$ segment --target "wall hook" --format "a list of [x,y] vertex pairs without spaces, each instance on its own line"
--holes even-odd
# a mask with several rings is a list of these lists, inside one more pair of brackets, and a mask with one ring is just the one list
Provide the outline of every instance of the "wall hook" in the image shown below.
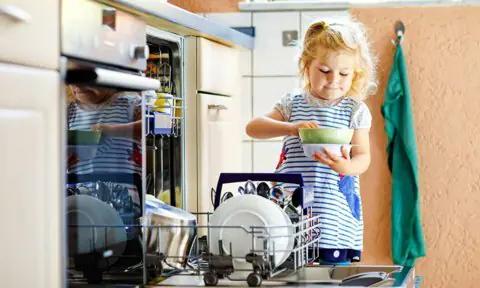
[[402,44],[405,32],[405,27],[404,23],[400,20],[397,20],[395,23],[394,27],[396,38],[397,39],[391,41],[394,45],[398,44]]

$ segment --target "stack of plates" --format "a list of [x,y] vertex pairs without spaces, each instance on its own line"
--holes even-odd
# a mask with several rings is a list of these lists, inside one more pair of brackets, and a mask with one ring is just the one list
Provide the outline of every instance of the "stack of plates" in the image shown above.
[[[250,253],[252,249],[264,251],[264,239],[269,235],[276,238],[271,238],[268,242],[270,254],[275,256],[275,265],[279,266],[288,258],[294,245],[294,228],[287,214],[277,205],[269,200],[257,195],[243,195],[231,198],[222,203],[214,212],[210,219],[209,226],[220,226],[218,227],[210,227],[209,244],[210,252],[216,255],[220,254],[220,247],[226,253],[238,258],[233,260],[235,269],[251,269],[252,265],[244,260],[245,256]],[[252,228],[256,231],[254,241],[252,238]],[[219,240],[222,240],[222,247],[219,246]],[[264,229],[253,227],[268,227]]]

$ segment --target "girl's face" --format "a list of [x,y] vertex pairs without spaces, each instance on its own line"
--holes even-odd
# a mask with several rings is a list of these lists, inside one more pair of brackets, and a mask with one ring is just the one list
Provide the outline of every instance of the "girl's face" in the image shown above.
[[355,55],[341,51],[323,50],[310,64],[308,68],[308,79],[310,83],[310,92],[314,97],[326,100],[335,100],[346,95],[346,93],[350,90],[354,74],[356,59]]

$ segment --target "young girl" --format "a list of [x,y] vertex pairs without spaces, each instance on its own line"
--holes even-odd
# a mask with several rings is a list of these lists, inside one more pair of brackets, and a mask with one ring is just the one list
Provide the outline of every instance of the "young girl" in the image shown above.
[[[273,110],[264,116],[251,119],[246,128],[247,134],[252,137],[261,139],[284,136],[281,162],[277,168],[278,173],[301,173],[306,186],[314,187],[314,215],[320,215],[321,226],[320,249],[320,262],[328,264],[360,261],[363,239],[363,227],[358,176],[368,168],[370,162],[369,131],[371,123],[371,115],[367,107],[362,101],[375,87],[375,69],[374,60],[370,53],[363,28],[358,22],[348,21],[329,24],[323,21],[312,24],[305,35],[302,52],[299,61],[300,72],[305,84],[303,94],[288,94],[275,105]],[[355,129],[351,142],[353,146],[349,154],[345,146],[341,149],[343,156],[339,157],[327,149],[314,154],[314,160],[305,157],[299,136],[299,128],[308,128],[323,127]]]

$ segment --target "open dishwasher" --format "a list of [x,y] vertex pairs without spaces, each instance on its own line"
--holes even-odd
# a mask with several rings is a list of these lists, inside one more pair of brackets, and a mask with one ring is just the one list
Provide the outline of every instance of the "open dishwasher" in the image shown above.
[[[213,190],[216,211],[228,205],[230,198],[242,197],[230,195],[226,192],[222,193],[222,186],[228,183],[258,181],[266,181],[296,184],[298,188],[290,196],[288,205],[294,206],[297,213],[289,211],[288,215],[290,224],[283,226],[267,225],[263,226],[253,225],[211,225],[219,222],[212,221],[215,213],[199,213],[209,216],[209,225],[188,226],[189,229],[195,229],[196,236],[205,235],[196,238],[188,255],[169,255],[161,253],[162,264],[157,278],[152,277],[150,283],[154,286],[243,286],[247,283],[252,287],[263,285],[268,286],[296,286],[313,285],[317,287],[336,286],[379,287],[413,287],[414,270],[408,267],[381,265],[348,265],[344,266],[320,265],[314,261],[318,256],[318,245],[321,232],[319,217],[312,214],[311,204],[313,196],[309,189],[303,186],[303,180],[300,174],[254,173],[220,173],[217,189]],[[236,254],[234,243],[238,245],[248,241],[248,254]],[[146,229],[154,229],[156,234],[167,233],[174,227],[156,226],[151,225]],[[215,237],[219,228],[225,230],[224,237]],[[291,245],[280,245],[284,242],[274,239],[288,238]],[[181,258],[181,267],[168,264]],[[278,257],[286,254],[287,258],[278,262]],[[254,199],[258,201],[266,195],[258,195]],[[241,235],[246,235],[251,240],[247,241]],[[268,195],[268,201],[274,197],[274,195]],[[272,232],[279,228],[281,233]],[[248,197],[241,198],[247,202]],[[229,238],[225,235],[236,235]]]

